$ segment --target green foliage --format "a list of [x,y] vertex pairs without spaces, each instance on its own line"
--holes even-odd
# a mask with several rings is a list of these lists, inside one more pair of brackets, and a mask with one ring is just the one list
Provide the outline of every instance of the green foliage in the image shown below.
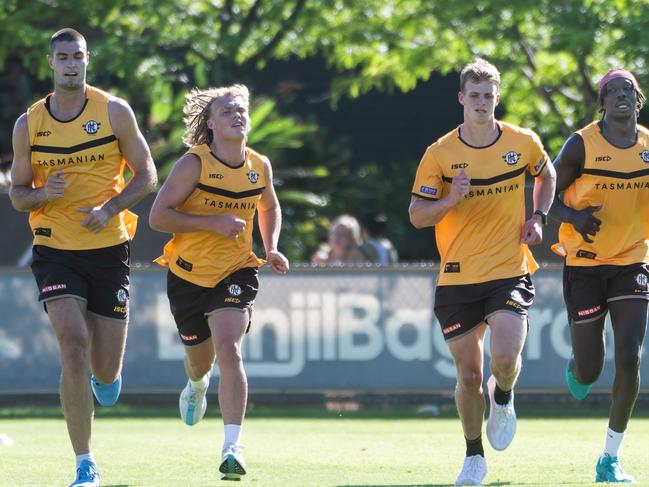
[[[102,2],[40,0],[4,0],[0,6],[0,105],[2,109],[0,156],[9,152],[9,136],[13,122],[26,106],[51,88],[46,55],[50,34],[66,24],[85,33],[92,53],[89,81],[125,97],[131,103],[154,153],[163,179],[174,161],[182,152],[182,105],[187,89],[244,82],[255,88],[268,61],[320,56],[336,74],[331,87],[333,105],[345,96],[358,97],[371,90],[408,91],[435,72],[454,73],[475,56],[485,56],[502,70],[502,100],[506,120],[533,128],[541,134],[551,154],[556,154],[566,136],[595,117],[598,109],[596,83],[609,67],[622,66],[634,71],[644,85],[649,79],[646,61],[649,57],[649,0],[473,0],[459,1],[381,0],[121,0]],[[396,195],[408,194],[411,174],[398,170],[397,164],[378,167],[370,161],[358,161],[358,168],[350,168],[349,151],[343,142],[327,140],[307,114],[290,114],[274,101],[263,95],[256,100],[250,144],[274,160],[279,194],[285,199],[285,242],[293,256],[302,259],[324,233],[330,217],[363,204],[394,211],[394,220],[404,222],[403,208],[393,204]],[[400,240],[408,241],[407,229],[397,228]]]

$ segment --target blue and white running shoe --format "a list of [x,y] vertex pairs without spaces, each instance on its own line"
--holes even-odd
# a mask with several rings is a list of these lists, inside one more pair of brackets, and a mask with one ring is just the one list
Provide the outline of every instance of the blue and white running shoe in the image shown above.
[[608,453],[603,453],[599,458],[596,467],[596,482],[619,482],[630,483],[634,482],[633,477],[625,473],[622,469],[618,457],[611,457]]
[[100,477],[95,463],[89,460],[83,460],[77,470],[77,478],[71,483],[69,487],[100,487]]
[[90,381],[93,392],[100,405],[107,407],[113,406],[117,401],[121,392],[122,380],[121,373],[113,383],[107,384],[103,384],[97,381],[97,379],[91,373],[90,377]]

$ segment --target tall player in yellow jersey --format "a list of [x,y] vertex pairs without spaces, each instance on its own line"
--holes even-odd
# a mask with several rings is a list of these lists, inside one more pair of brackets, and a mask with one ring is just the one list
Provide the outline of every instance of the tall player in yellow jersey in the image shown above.
[[165,246],[164,255],[157,261],[169,267],[167,288],[171,309],[186,353],[185,367],[189,380],[179,400],[181,417],[186,424],[193,425],[202,419],[206,409],[205,396],[215,358],[219,368],[219,402],[224,424],[224,442],[219,470],[223,479],[237,480],[246,473],[240,440],[247,399],[247,380],[241,356],[242,340],[250,325],[252,310],[258,287],[257,269],[264,263],[252,251],[252,233],[256,213],[265,250],[265,259],[275,273],[285,274],[290,266],[277,247],[281,226],[281,210],[274,190],[270,160],[246,146],[250,126],[248,89],[241,84],[228,87],[191,91],[184,108],[186,127],[185,143],[191,148],[177,162],[155,200],[150,216],[151,228],[173,233],[173,239]]
[[[43,302],[59,344],[62,366],[60,396],[71,442],[77,458],[77,477],[72,486],[94,487],[99,485],[99,476],[91,450],[91,431],[93,408],[91,387],[101,405],[109,406],[115,403],[121,388],[121,371],[127,327],[129,294],[129,242],[135,231],[136,217],[127,210],[155,188],[156,174],[148,147],[138,128],[133,112],[126,102],[86,84],[86,72],[89,56],[84,36],[72,29],[64,29],[52,35],[48,60],[54,76],[54,92],[33,105],[16,122],[13,135],[14,155],[10,196],[15,209],[30,212],[30,225],[34,234],[32,269],[40,291],[39,300]],[[127,164],[134,176],[125,184],[123,172]]]
[[611,70],[600,81],[599,101],[603,117],[571,135],[554,163],[557,169],[557,191],[564,194],[553,203],[552,213],[562,221],[559,234],[560,243],[553,248],[565,256],[564,279],[564,297],[567,307],[571,333],[573,355],[566,366],[566,380],[572,395],[578,399],[585,397],[603,369],[605,353],[605,317],[610,310],[615,346],[615,376],[612,394],[612,403],[604,448],[596,466],[596,482],[631,482],[632,478],[620,468],[618,452],[636,400],[640,383],[639,372],[642,346],[646,330],[649,272],[649,130],[637,124],[637,115],[646,100],[634,76],[626,70]]
[[[416,228],[435,227],[441,265],[435,298],[435,312],[456,365],[457,379],[455,398],[466,441],[466,458],[455,485],[480,485],[487,471],[481,434],[485,405],[483,393],[483,352],[486,327],[490,327],[491,375],[487,383],[490,406],[487,435],[492,447],[501,451],[511,444],[516,428],[513,387],[521,369],[521,353],[527,333],[527,311],[535,295],[530,276],[538,267],[527,247],[542,241],[542,227],[554,195],[555,173],[539,139],[533,131],[495,120],[494,110],[499,101],[500,75],[496,67],[481,58],[464,67],[460,76],[459,102],[463,107],[463,123],[429,147],[420,162],[412,192],[410,219]],[[533,215],[526,220],[524,193],[526,171],[535,176]]]

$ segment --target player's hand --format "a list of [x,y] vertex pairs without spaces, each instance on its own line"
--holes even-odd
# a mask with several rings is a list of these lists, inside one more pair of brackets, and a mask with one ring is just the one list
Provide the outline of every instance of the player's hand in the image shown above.
[[580,210],[576,210],[571,213],[569,222],[582,237],[585,242],[590,243],[595,242],[588,236],[590,235],[595,236],[599,232],[602,221],[592,214],[602,209],[602,205],[597,206],[590,206]]
[[50,176],[49,176],[44,186],[44,189],[47,201],[60,199],[63,195],[66,184],[60,169]]
[[522,232],[521,237],[521,243],[529,245],[536,245],[542,243],[542,229],[543,225],[539,218],[534,216],[525,222]]
[[235,239],[245,230],[246,226],[246,221],[242,219],[238,218],[233,215],[223,215],[218,217],[216,226],[215,231],[229,238]]
[[276,250],[267,252],[266,256],[266,260],[269,265],[274,273],[279,274],[285,274],[289,269],[289,263],[287,258],[283,254]]
[[109,209],[101,205],[102,206],[93,207],[77,208],[77,211],[87,214],[87,216],[81,224],[81,226],[86,228],[95,234],[98,233],[105,228],[109,220],[113,216]]
[[468,175],[462,169],[460,173],[452,179],[452,183],[450,191],[448,197],[453,205],[455,205],[462,201],[469,192],[470,188],[470,179]]

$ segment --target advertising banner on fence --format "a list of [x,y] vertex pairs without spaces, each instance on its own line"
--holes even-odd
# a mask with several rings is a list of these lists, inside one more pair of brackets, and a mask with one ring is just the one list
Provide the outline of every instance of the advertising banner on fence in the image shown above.
[[[260,291],[254,307],[250,332],[244,341],[243,353],[251,391],[307,391],[340,390],[426,392],[451,391],[455,384],[455,368],[433,312],[435,273],[424,269],[381,270],[301,269],[279,277],[263,271],[260,276]],[[37,391],[53,392],[57,390],[60,370],[57,344],[42,306],[37,301],[36,285],[28,272],[17,271],[0,274],[0,392]],[[169,308],[166,296],[164,271],[136,270],[132,273],[131,314],[123,376],[125,391],[171,392],[180,390],[186,381],[182,364],[183,351]],[[537,295],[530,313],[530,325],[518,390],[565,390],[563,369],[570,352],[570,338],[562,296],[561,271],[539,271],[534,277]],[[604,372],[595,387],[609,388],[613,378],[612,332],[607,324],[607,358]],[[644,360],[642,373],[649,377],[649,366]]]

